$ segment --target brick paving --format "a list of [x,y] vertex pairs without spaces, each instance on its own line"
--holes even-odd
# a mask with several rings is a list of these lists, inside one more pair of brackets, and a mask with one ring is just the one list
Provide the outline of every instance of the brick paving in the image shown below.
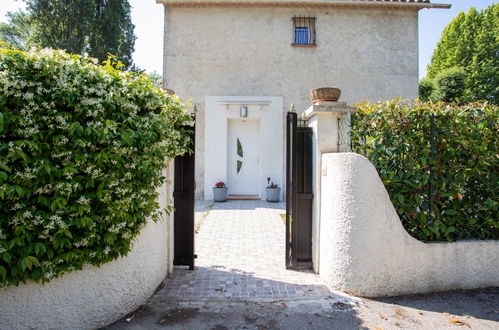
[[[246,201],[229,201],[225,203],[216,203],[208,214],[195,238],[196,252],[196,270],[176,269],[162,291],[161,296],[190,299],[205,298],[239,299],[250,298],[312,298],[329,296],[331,292],[321,279],[311,271],[294,271],[285,269],[285,226],[279,214],[285,213],[285,203],[269,203],[265,201],[244,200]],[[195,211],[204,212],[203,208],[198,205]]]

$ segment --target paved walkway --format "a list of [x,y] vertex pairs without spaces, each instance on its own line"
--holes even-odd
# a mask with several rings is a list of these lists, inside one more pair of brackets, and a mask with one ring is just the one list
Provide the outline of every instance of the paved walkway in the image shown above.
[[[205,218],[195,239],[196,253],[199,257],[196,261],[196,270],[176,269],[160,295],[164,297],[189,298],[307,298],[328,296],[331,292],[321,279],[312,272],[298,272],[285,269],[285,226],[280,215],[285,213],[285,203],[269,203],[265,201],[229,201],[225,203],[216,203]],[[197,212],[204,212],[198,207]]]
[[269,204],[263,201],[231,201],[227,203],[196,205],[200,223],[204,219],[196,239],[196,246],[198,257],[196,271],[177,269],[165,285],[137,310],[106,328],[110,330],[189,329],[224,330],[241,329],[260,330],[264,329],[289,330],[323,329],[327,330],[390,329],[456,329],[459,324],[461,329],[499,329],[499,288],[389,298],[373,300],[356,298],[338,292],[332,293],[315,274],[290,271],[284,268],[284,225],[278,214],[284,213],[284,204]]

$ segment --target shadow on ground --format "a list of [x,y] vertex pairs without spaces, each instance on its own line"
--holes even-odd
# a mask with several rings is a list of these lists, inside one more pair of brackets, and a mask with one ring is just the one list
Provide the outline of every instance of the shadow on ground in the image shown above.
[[357,312],[352,305],[341,303],[332,299],[324,299],[309,301],[304,300],[300,301],[273,302],[255,301],[219,301],[201,300],[181,301],[173,299],[162,303],[149,303],[143,306],[127,319],[123,319],[105,329],[206,329],[213,330],[236,329],[256,329],[260,330],[281,329],[339,329],[343,330],[356,329],[367,329],[361,325],[361,321],[357,316]]
[[441,292],[423,295],[402,296],[376,299],[373,301],[407,307],[423,311],[455,315],[499,322],[499,287],[493,288],[470,290],[466,290],[446,292]]
[[131,314],[106,328],[107,329],[203,329],[213,330],[234,329],[283,330],[293,329],[384,329],[451,329],[456,327],[494,330],[499,328],[499,288],[492,288],[468,291],[458,291],[421,295],[395,297],[378,299],[361,299],[338,293],[332,293],[326,297],[260,298],[235,299],[223,297],[207,298],[183,298],[165,296],[168,287],[161,287],[147,303]]
[[209,267],[197,266],[195,270],[181,269],[176,269],[166,284],[164,289],[157,293],[157,297],[188,299],[208,298],[212,299],[223,298],[241,299],[252,298],[322,298],[333,294],[325,284],[318,284],[317,275],[310,271],[300,272],[282,269],[275,270],[279,273],[279,280],[260,277],[253,272],[213,265]]

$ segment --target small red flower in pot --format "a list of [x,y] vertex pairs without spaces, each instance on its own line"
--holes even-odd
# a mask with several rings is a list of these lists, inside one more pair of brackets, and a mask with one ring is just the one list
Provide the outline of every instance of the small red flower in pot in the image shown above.
[[216,188],[222,188],[226,187],[226,184],[224,182],[220,181],[221,182],[217,182],[215,185]]

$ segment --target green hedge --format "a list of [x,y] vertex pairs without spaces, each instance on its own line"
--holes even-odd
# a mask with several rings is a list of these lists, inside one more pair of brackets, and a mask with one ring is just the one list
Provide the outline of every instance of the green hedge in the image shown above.
[[[366,103],[359,105],[359,112],[352,117],[352,150],[367,157],[376,167],[406,230],[414,237],[423,241],[451,241],[465,239],[499,239],[498,205],[499,179],[498,175],[499,163],[498,107],[486,104],[470,104],[462,106],[442,103],[413,103],[407,104],[395,101],[371,105]],[[432,119],[434,123],[434,149],[432,154],[430,141]]]
[[88,264],[97,266],[127,254],[131,249],[133,240],[139,233],[149,217],[157,221],[160,216],[156,189],[165,181],[160,172],[166,166],[165,159],[187,151],[189,139],[183,127],[190,119],[181,101],[157,88],[146,76],[120,71],[109,61],[103,66],[95,65],[95,60],[50,50],[22,52],[0,45],[0,286],[16,285],[27,280],[45,282],[66,272],[79,269]]

